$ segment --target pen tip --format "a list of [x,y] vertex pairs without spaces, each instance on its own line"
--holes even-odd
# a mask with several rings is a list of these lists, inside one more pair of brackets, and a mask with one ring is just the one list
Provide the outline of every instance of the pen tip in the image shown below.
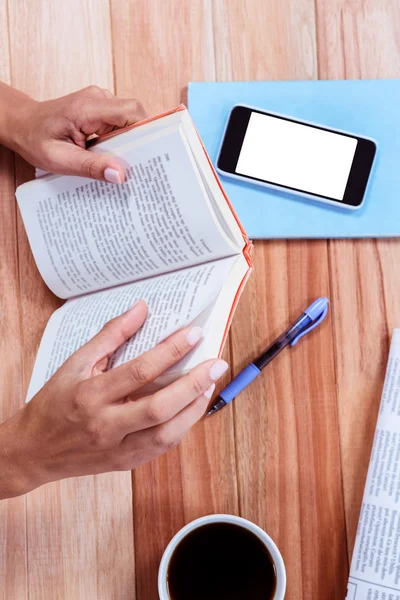
[[213,414],[219,410],[226,405],[226,402],[219,396],[218,396],[216,401],[206,414],[209,416]]

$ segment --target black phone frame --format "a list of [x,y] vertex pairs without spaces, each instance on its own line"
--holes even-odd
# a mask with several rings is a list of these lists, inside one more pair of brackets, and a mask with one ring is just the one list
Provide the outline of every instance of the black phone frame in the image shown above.
[[[376,143],[370,139],[309,123],[303,121],[245,106],[238,105],[233,108],[230,114],[223,141],[217,161],[217,167],[220,171],[252,181],[256,181],[287,190],[292,191],[312,197],[321,198],[341,205],[345,204],[357,209],[362,203],[376,152]],[[342,200],[287,186],[275,182],[248,176],[235,171],[250,118],[253,112],[304,125],[310,127],[334,133],[358,140],[343,198]]]

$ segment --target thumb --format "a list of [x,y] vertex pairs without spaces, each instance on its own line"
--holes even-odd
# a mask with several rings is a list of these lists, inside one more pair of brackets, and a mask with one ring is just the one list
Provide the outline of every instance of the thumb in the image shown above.
[[52,163],[52,172],[59,174],[80,176],[115,183],[123,183],[125,179],[124,169],[116,157],[96,153],[82,148],[68,142],[59,142],[58,147],[53,148]]

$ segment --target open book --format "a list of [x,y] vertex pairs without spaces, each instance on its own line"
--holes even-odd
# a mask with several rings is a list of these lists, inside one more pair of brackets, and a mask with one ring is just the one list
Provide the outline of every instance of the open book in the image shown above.
[[148,303],[149,315],[142,329],[110,358],[110,368],[138,356],[178,329],[189,324],[200,325],[204,331],[204,339],[193,351],[157,381],[157,385],[164,386],[204,360],[221,353],[239,296],[251,271],[251,245],[224,193],[185,107],[181,106],[173,111],[127,128],[121,132],[104,136],[93,148],[94,152],[109,152],[121,158],[128,178],[124,184],[118,185],[76,177],[47,175],[20,186],[16,193],[20,209],[36,263],[45,282],[56,295],[69,300],[49,319],[41,342],[28,392],[29,401],[69,356],[98,332],[107,321],[125,311],[140,297]]

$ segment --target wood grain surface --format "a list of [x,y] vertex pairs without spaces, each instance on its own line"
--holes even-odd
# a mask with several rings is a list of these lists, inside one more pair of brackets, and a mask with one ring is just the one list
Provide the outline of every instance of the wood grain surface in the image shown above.
[[[342,470],[349,557],[352,551],[379,405],[377,400],[380,396],[386,367],[391,331],[400,324],[398,300],[400,288],[396,258],[400,252],[399,240],[360,240],[356,241],[329,241],[329,252],[334,312],[333,326],[334,332],[342,465]],[[319,74],[322,79],[353,78],[383,78],[400,76],[399,52],[400,14],[398,4],[390,0],[340,1],[335,8],[329,0],[320,0],[318,4],[318,22]]]
[[[249,518],[267,530],[282,550],[288,574],[287,600],[340,600],[345,596],[349,566],[385,370],[390,332],[399,322],[398,240],[328,241],[256,242],[254,256],[256,270],[246,289],[236,314],[225,354],[232,377],[317,296],[326,295],[332,299],[331,315],[319,332],[291,352],[283,353],[237,401],[213,418],[198,424],[177,449],[134,472],[68,480],[40,488],[28,496],[0,503],[0,600],[21,600],[157,600],[157,568],[165,545],[180,527],[198,516],[223,511]],[[93,83],[110,89],[120,96],[140,98],[150,114],[172,107],[185,99],[189,80],[225,80],[379,78],[400,76],[400,13],[395,0],[68,0],[0,0],[0,78],[39,99],[53,98]],[[0,420],[5,420],[22,405],[40,338],[47,320],[59,303],[42,282],[34,263],[14,198],[15,186],[33,177],[32,168],[0,147]]]

